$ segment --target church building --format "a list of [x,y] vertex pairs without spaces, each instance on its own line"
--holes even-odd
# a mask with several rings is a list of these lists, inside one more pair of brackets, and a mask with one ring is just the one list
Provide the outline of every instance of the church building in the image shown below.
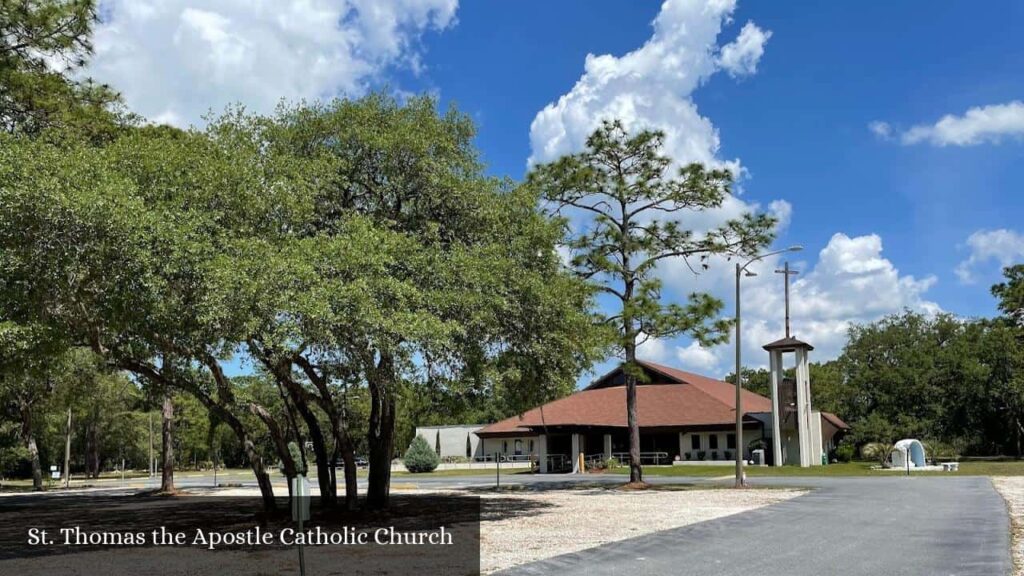
[[[811,346],[790,337],[765,346],[772,359],[772,399],[743,389],[743,437],[737,441],[735,419],[735,387],[730,383],[646,361],[638,362],[647,377],[636,387],[642,464],[684,464],[734,460],[736,450],[742,450],[744,459],[751,459],[753,448],[762,448],[769,465],[797,464],[802,466],[821,465],[837,434],[848,428],[836,415],[811,410],[806,354]],[[476,430],[482,454],[499,454],[502,458],[535,460],[541,473],[579,471],[580,454],[585,463],[613,458],[624,463],[629,461],[625,379],[620,366],[578,392]],[[793,351],[797,355],[796,378],[783,378],[782,355]]]

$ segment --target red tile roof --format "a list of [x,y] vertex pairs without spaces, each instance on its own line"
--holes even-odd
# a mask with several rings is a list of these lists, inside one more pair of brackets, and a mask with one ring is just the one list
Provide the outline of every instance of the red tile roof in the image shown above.
[[842,430],[847,430],[851,427],[834,414],[827,412],[821,412],[821,416],[834,426]]
[[[637,386],[639,426],[644,427],[668,427],[714,425],[723,425],[735,422],[735,389],[732,384],[649,362],[639,362],[651,375],[650,382]],[[554,426],[587,426],[626,427],[625,386],[610,384],[618,373],[617,369],[585,389],[522,414],[492,424],[477,431],[480,436],[520,433],[531,434],[531,427]],[[772,409],[770,400],[752,392],[743,390],[744,413],[768,412]]]

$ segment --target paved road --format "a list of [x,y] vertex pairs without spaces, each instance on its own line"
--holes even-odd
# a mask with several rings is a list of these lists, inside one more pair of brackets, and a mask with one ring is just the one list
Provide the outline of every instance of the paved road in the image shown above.
[[[1005,505],[987,477],[805,477],[750,478],[752,485],[805,486],[813,488],[808,494],[780,504],[745,513],[615,543],[514,568],[501,574],[509,576],[558,574],[562,576],[644,575],[795,576],[1007,576],[1010,572],[1009,521]],[[429,489],[452,489],[494,486],[494,475],[438,477],[395,477],[396,485]],[[582,482],[623,482],[625,477],[614,475],[534,475],[502,475],[502,484],[528,484],[538,489]],[[731,483],[726,479],[667,477],[650,476],[653,483]],[[212,475],[177,475],[178,486],[212,486]],[[123,487],[108,481],[104,493],[132,492],[157,481],[139,479]],[[255,487],[250,474],[241,473],[218,480]]]
[[804,485],[816,488],[808,494],[780,504],[745,513],[615,543],[514,568],[500,574],[507,576],[558,574],[562,576],[643,575],[790,576],[1004,576],[1010,574],[1009,521],[1004,503],[986,477],[900,477],[890,478],[752,478],[754,484]]

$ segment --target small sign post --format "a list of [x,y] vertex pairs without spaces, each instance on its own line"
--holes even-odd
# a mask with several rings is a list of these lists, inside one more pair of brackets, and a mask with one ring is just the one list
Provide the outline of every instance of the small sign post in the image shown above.
[[[299,475],[292,479],[292,519],[298,523],[298,533],[303,532],[303,522],[309,520],[310,502],[310,485],[305,475]],[[300,567],[300,575],[305,576],[305,569],[303,545],[300,538],[297,547],[298,547]]]

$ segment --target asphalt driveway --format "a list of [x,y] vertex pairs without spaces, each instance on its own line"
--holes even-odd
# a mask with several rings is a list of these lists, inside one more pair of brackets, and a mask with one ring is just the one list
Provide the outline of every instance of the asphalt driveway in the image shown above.
[[1009,519],[1004,502],[986,477],[892,477],[888,478],[757,478],[750,481],[756,485],[803,485],[816,488],[804,496],[758,510],[615,543],[510,569],[502,575],[600,576],[604,575],[829,576],[867,575],[878,576],[1004,576],[1010,574]]

